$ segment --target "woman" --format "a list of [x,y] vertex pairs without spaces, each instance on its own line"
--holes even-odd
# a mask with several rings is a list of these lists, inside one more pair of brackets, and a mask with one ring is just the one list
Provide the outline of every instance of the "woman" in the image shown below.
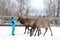
[[15,25],[16,23],[14,18],[12,17],[11,16],[10,20],[12,28],[12,35],[15,35],[14,31],[15,33]]

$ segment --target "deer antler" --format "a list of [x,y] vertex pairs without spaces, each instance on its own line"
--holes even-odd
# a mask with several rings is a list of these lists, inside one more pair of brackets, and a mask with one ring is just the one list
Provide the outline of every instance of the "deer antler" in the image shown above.
[[29,7],[27,7],[26,12],[27,13],[23,16],[26,16],[29,12]]

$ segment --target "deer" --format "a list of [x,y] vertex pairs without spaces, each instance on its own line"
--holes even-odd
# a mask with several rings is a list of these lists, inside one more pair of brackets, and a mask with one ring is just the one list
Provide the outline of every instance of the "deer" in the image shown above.
[[18,21],[22,24],[25,25],[25,30],[24,34],[25,34],[27,29],[28,29],[27,35],[29,32],[29,27],[32,27],[36,19],[34,19],[24,18],[19,16],[18,20],[16,21]]
[[30,36],[32,36],[36,28],[37,28],[36,32],[34,36],[36,36],[37,30],[38,32],[38,37],[41,33],[41,28],[45,28],[46,30],[44,34],[43,33],[43,37],[46,33],[48,29],[49,28],[51,32],[51,37],[53,35],[52,32],[51,28],[50,27],[50,26],[52,22],[53,21],[48,18],[39,18],[41,19],[38,19],[34,22],[33,26],[30,30]]

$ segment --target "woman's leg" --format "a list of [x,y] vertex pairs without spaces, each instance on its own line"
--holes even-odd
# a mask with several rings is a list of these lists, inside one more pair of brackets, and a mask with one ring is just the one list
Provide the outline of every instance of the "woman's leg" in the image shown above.
[[12,35],[15,35],[15,25],[12,25]]

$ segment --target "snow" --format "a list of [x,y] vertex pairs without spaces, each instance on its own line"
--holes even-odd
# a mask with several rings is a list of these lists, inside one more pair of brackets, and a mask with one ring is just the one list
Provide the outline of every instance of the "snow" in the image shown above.
[[15,32],[15,36],[13,36],[11,35],[11,31],[12,27],[10,26],[0,26],[0,40],[60,40],[60,27],[51,27],[53,34],[53,35],[52,37],[49,29],[48,30],[45,36],[43,36],[43,34],[45,31],[45,29],[43,27],[41,30],[42,34],[38,37],[39,36],[33,37],[35,36],[30,37],[29,34],[25,33],[27,34],[24,34],[25,28],[26,27],[18,27],[17,25]]

